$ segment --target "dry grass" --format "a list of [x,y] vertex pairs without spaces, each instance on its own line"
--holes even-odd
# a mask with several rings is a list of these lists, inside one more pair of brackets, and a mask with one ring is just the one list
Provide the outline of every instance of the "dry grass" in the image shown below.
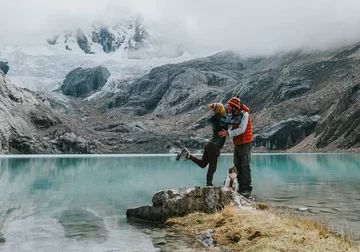
[[313,220],[309,219],[300,219],[293,215],[285,215],[274,210],[264,203],[259,203],[255,205],[255,209],[250,210],[233,207],[227,207],[223,210],[214,214],[207,214],[198,212],[182,217],[169,219],[166,223],[167,227],[171,229],[181,231],[189,234],[194,237],[206,229],[210,229],[214,230],[213,237],[217,246],[223,248],[227,251],[304,251],[315,251],[319,252],[324,251],[360,251],[354,244],[343,236],[337,235],[331,232],[328,228]]

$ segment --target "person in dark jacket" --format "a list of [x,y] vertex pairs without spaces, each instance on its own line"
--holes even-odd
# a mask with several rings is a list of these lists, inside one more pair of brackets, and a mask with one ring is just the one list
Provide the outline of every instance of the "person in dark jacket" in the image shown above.
[[200,167],[204,168],[208,165],[208,169],[206,177],[206,186],[213,186],[212,182],[214,174],[217,168],[217,163],[221,148],[224,146],[226,138],[218,135],[218,131],[227,130],[227,126],[220,122],[226,119],[224,106],[220,103],[212,103],[207,106],[215,113],[209,118],[209,121],[212,125],[212,137],[209,141],[205,143],[202,157],[201,159],[197,157],[192,155],[186,148],[183,148],[181,152],[177,155],[176,160],[178,160],[182,157],[189,159]]

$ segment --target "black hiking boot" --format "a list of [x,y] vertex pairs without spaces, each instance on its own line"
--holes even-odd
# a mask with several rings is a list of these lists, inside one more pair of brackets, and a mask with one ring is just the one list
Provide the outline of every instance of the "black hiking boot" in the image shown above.
[[189,159],[190,157],[191,156],[189,151],[184,147],[181,151],[181,152],[177,154],[176,159],[176,161],[179,161],[181,157],[184,157],[185,159]]

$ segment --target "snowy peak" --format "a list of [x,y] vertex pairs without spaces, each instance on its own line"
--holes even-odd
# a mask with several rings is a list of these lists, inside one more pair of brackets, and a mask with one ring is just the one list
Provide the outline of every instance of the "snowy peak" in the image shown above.
[[113,53],[116,52],[126,55],[127,58],[138,58],[161,57],[177,57],[183,55],[183,50],[176,45],[173,46],[173,53],[169,53],[169,50],[164,50],[164,44],[151,30],[144,25],[143,20],[140,16],[135,17],[129,17],[125,20],[121,20],[121,23],[117,23],[112,25],[99,23],[91,25],[89,29],[80,28],[65,31],[61,34],[55,35],[47,39],[47,43],[60,49],[65,49],[71,51],[76,51],[80,50],[87,54]]
[[146,31],[144,26],[141,22],[140,18],[135,19],[137,20],[133,20],[127,24],[124,25],[118,24],[114,26],[94,25],[92,31],[92,42],[96,43],[101,45],[104,52],[108,53],[113,52],[119,49],[124,50],[130,49],[135,50],[142,48],[147,45],[147,39],[149,35]]

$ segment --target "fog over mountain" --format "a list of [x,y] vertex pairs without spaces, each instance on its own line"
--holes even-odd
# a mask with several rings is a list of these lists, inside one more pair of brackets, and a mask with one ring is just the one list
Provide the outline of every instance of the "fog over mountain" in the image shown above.
[[360,2],[355,0],[336,1],[332,0],[298,0],[290,1],[284,0],[262,1],[225,0],[221,1],[209,0],[175,0],[170,2],[165,0],[125,0],[121,1],[101,0],[80,0],[76,1],[64,0],[56,0],[52,1],[38,0],[31,1],[23,0],[1,0],[0,18],[2,34],[0,44],[30,44],[43,43],[49,35],[65,29],[84,27],[94,22],[102,22],[106,24],[117,22],[130,11],[140,14],[148,25],[155,29],[158,36],[164,36],[170,41],[176,42],[197,51],[217,51],[227,49],[234,49],[248,55],[273,53],[279,51],[302,48],[313,49],[327,49],[341,45],[346,45],[358,41],[360,37],[360,18],[358,14],[360,9]]

